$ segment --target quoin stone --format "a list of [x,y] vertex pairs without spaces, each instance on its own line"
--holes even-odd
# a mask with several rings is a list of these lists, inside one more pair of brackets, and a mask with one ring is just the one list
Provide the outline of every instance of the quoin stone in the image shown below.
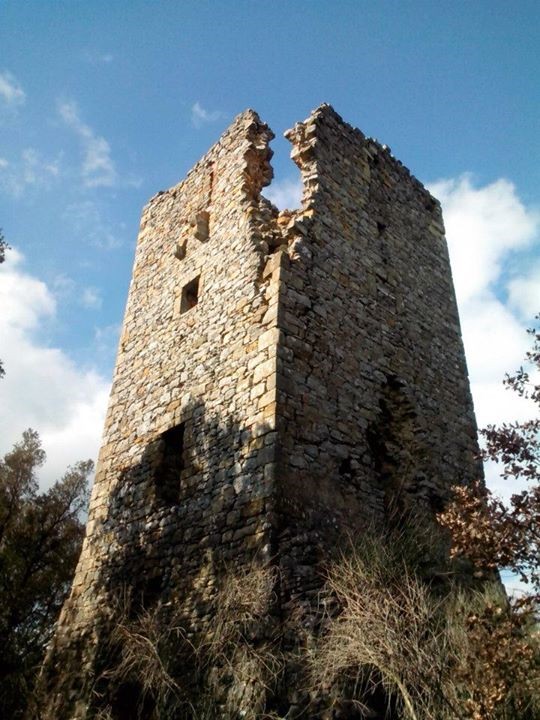
[[[387,148],[348,124],[327,104],[285,133],[304,183],[300,209],[279,210],[261,194],[272,178],[270,142],[274,134],[252,109],[241,113],[180,184],[151,198],[143,213],[82,555],[41,675],[44,719],[159,717],[136,683],[113,687],[114,650],[109,642],[114,627],[144,611],[173,612],[193,646],[211,630],[223,576],[256,566],[275,568],[271,615],[274,629],[300,615],[304,627],[317,615],[324,565],[345,537],[360,537],[367,527],[414,506],[433,514],[443,507],[452,485],[479,476],[476,429],[440,205]],[[291,682],[279,699],[278,716],[292,718],[299,702]],[[239,717],[264,717],[243,704],[246,693],[238,695]]]

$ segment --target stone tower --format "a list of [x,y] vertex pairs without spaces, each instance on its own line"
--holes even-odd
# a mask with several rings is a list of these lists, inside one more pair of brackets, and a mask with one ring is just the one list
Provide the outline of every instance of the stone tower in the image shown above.
[[[346,123],[326,104],[286,133],[304,183],[301,209],[279,211],[260,194],[271,181],[271,131],[251,109],[243,112],[180,184],[153,197],[143,212],[131,284],[82,554],[43,672],[47,719],[94,718],[101,697],[113,718],[136,717],[134,688],[104,689],[108,662],[105,648],[119,597],[128,594],[133,607],[144,608],[176,606],[190,638],[210,627],[221,574],[253,561],[279,568],[279,587],[274,593],[274,622],[315,607],[321,584],[320,566],[346,533],[359,536],[368,523],[411,505],[440,510],[451,486],[478,474],[475,424],[440,205],[388,150]],[[155,717],[147,707],[142,716]]]

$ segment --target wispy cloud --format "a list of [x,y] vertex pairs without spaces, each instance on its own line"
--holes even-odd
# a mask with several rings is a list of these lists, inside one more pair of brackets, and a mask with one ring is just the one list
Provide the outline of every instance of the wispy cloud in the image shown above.
[[204,125],[216,122],[227,117],[226,113],[219,110],[210,111],[206,109],[197,100],[191,108],[191,119],[194,127],[199,128]]
[[108,366],[113,358],[118,345],[122,327],[121,324],[114,323],[108,325],[94,328],[94,347],[97,355],[105,360],[105,364]]
[[62,155],[60,154],[54,159],[45,159],[40,152],[33,148],[26,148],[21,152],[20,157],[11,162],[4,158],[0,158],[0,190],[16,198],[21,197],[29,187],[49,188],[53,186],[53,181],[60,176]]
[[124,245],[122,236],[125,229],[124,224],[114,224],[104,219],[99,205],[91,200],[71,204],[66,207],[62,217],[70,224],[78,238],[88,244],[103,250],[114,250]]
[[12,74],[8,71],[0,72],[0,99],[5,106],[12,108],[22,105],[26,99],[26,95],[21,86]]
[[111,147],[107,140],[98,134],[86,123],[82,120],[77,104],[73,101],[62,101],[57,105],[60,116],[66,125],[79,137],[83,154],[81,173],[85,187],[109,187],[115,185],[118,179],[117,171],[111,156]]
[[86,309],[94,310],[102,308],[103,301],[100,288],[92,286],[86,286],[82,287],[72,278],[64,273],[62,273],[53,278],[51,291],[55,300],[58,304],[67,303],[71,304],[76,303]]
[[81,305],[87,309],[101,309],[103,301],[100,290],[95,287],[88,287],[84,288],[80,298]]
[[63,299],[70,298],[75,290],[76,284],[74,280],[65,273],[61,273],[55,276],[52,284],[54,297],[58,299]]

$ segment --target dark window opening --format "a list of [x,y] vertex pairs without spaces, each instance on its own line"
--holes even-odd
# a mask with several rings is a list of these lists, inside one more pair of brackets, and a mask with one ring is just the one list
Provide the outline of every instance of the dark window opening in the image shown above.
[[385,506],[388,519],[399,523],[421,495],[422,489],[425,484],[425,453],[421,439],[417,416],[411,400],[406,391],[405,384],[395,376],[390,375],[386,378],[379,401],[379,412],[375,422],[371,424],[367,431],[367,441],[371,452],[373,469],[385,494]]
[[200,275],[183,287],[182,294],[180,312],[182,313],[186,312],[198,304],[199,284]]
[[181,474],[184,467],[184,440],[185,424],[183,423],[166,431],[161,435],[158,459],[155,476],[156,499],[163,504],[172,505],[178,503],[179,499]]
[[206,241],[209,236],[209,213],[206,211],[200,211],[195,214],[193,221],[194,229],[194,235],[196,239],[202,242]]
[[186,249],[187,243],[185,239],[182,243],[176,243],[174,250],[174,256],[176,259],[181,260],[185,258],[186,254]]
[[340,476],[351,476],[353,473],[352,466],[352,462],[350,457],[345,457],[341,462],[339,468],[339,472]]

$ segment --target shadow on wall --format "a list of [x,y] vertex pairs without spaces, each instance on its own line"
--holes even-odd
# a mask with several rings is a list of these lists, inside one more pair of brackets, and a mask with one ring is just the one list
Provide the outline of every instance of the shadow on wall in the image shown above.
[[[264,646],[275,623],[277,575],[269,564],[273,553],[271,531],[267,518],[271,493],[270,481],[264,477],[264,465],[270,462],[274,438],[267,426],[257,426],[256,434],[243,428],[235,416],[223,420],[207,413],[203,402],[184,410],[185,421],[167,430],[146,445],[138,463],[122,471],[109,496],[107,517],[95,537],[95,548],[104,557],[93,590],[97,606],[90,633],[74,639],[70,648],[58,644],[47,661],[43,677],[46,686],[49,668],[48,697],[56,696],[59,705],[50,717],[72,717],[75,704],[85,703],[89,709],[87,717],[136,718],[168,717],[160,704],[163,700],[143,673],[125,672],[121,683],[115,670],[126,662],[122,634],[145,624],[154,642],[153,660],[169,656],[167,674],[171,679],[168,704],[175,708],[176,677],[194,687],[183,687],[181,698],[195,697],[200,675],[195,668],[200,666],[200,646],[211,642],[224,589],[238,576],[258,577],[251,598],[257,622],[237,616],[252,627],[246,635],[255,649]],[[88,686],[81,688],[73,669],[82,665],[84,658],[91,658]],[[69,697],[72,707],[59,706]],[[142,645],[148,650],[151,643],[148,636]],[[246,579],[236,586],[247,587]]]

